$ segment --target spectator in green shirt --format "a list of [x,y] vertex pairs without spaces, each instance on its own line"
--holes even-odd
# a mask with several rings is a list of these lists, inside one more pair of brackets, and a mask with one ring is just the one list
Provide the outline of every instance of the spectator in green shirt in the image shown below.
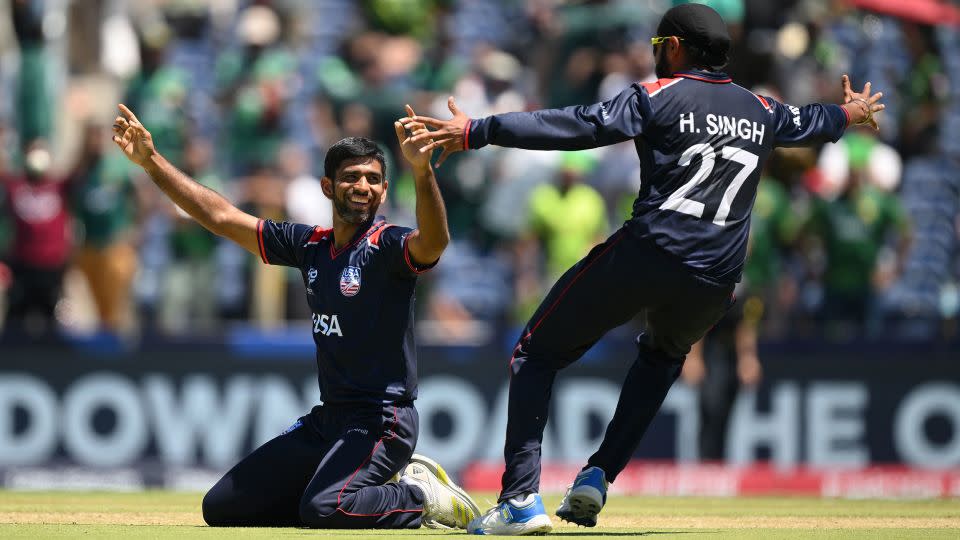
[[599,241],[607,231],[607,214],[604,200],[597,190],[581,182],[597,163],[591,154],[583,152],[568,152],[563,155],[556,184],[540,184],[531,194],[529,204],[531,226],[545,248],[549,282],[553,281],[585,255],[593,245]]
[[83,229],[83,240],[76,257],[76,264],[87,279],[96,307],[102,328],[113,333],[131,329],[132,317],[130,295],[133,279],[138,267],[138,258],[135,246],[137,195],[128,162],[122,156],[104,152],[104,144],[109,141],[110,133],[105,126],[92,123],[85,127],[82,154],[71,176],[76,219]]
[[893,277],[878,271],[878,260],[883,248],[895,239],[897,259],[901,261],[909,242],[909,225],[904,211],[897,198],[876,188],[867,181],[866,166],[869,159],[869,147],[850,149],[850,173],[847,183],[834,200],[816,198],[813,203],[805,230],[821,242],[826,264],[823,276],[824,298],[821,311],[825,321],[855,321],[862,324],[867,320],[870,303],[874,290],[888,286]]

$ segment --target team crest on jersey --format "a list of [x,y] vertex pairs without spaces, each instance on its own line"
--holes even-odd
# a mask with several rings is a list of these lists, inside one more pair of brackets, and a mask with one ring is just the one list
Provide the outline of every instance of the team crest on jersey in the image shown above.
[[314,282],[318,276],[318,270],[315,268],[311,267],[308,271],[307,278],[308,276],[308,285],[312,286]]
[[351,297],[356,295],[359,292],[361,284],[361,272],[359,267],[353,266],[346,266],[341,274],[340,283],[340,290],[343,295],[347,297]]

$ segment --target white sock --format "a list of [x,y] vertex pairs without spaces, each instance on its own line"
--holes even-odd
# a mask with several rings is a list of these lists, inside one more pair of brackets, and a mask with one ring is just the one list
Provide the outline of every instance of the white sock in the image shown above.
[[518,507],[527,505],[532,503],[536,494],[530,493],[523,495],[517,496],[509,499],[510,504]]

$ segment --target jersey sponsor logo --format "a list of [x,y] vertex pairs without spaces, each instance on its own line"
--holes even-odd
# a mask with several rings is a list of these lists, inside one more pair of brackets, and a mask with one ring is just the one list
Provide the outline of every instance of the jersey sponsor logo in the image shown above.
[[349,297],[355,296],[359,291],[361,286],[361,272],[359,267],[353,266],[346,266],[341,274],[340,283],[340,290],[344,297]]
[[314,313],[312,316],[313,324],[313,332],[316,334],[321,334],[325,336],[336,335],[343,338],[343,334],[336,314],[331,315]]

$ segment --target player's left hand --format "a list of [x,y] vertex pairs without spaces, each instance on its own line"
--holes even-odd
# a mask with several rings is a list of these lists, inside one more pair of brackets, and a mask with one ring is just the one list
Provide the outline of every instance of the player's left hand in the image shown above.
[[453,153],[466,150],[465,141],[465,130],[470,120],[466,114],[459,110],[452,95],[448,100],[448,108],[454,117],[449,120],[441,120],[426,116],[413,116],[414,120],[434,129],[427,134],[413,137],[414,142],[419,142],[428,138],[432,140],[420,150],[429,155],[437,147],[442,149],[436,163],[437,168]]
[[408,116],[400,119],[394,124],[401,150],[406,160],[415,168],[430,168],[430,153],[421,150],[433,142],[426,127],[423,123],[414,120],[415,113],[410,105],[406,105],[405,108]]
[[886,106],[879,102],[883,95],[881,92],[876,93],[871,95],[871,83],[867,82],[864,87],[862,92],[858,93],[852,91],[850,81],[848,76],[845,73],[842,77],[842,88],[844,95],[843,102],[843,106],[850,116],[851,125],[869,125],[878,131],[879,126],[873,114],[883,110]]

